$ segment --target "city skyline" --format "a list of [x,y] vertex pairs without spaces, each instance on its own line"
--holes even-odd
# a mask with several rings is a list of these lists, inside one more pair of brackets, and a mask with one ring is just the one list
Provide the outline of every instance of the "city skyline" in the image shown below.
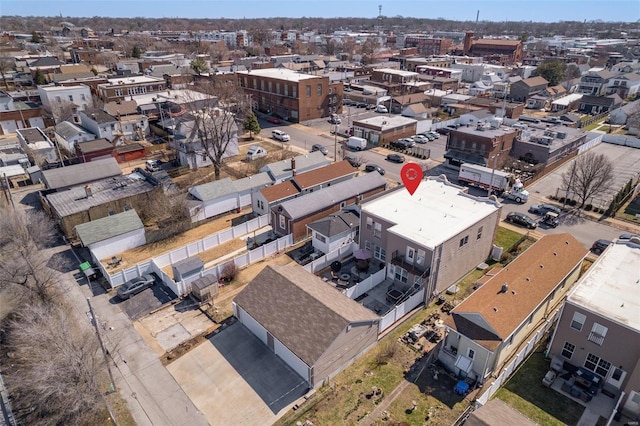
[[74,18],[99,16],[119,18],[136,17],[152,18],[237,19],[274,18],[278,17],[295,18],[307,17],[312,18],[375,18],[378,14],[378,5],[382,5],[382,15],[389,17],[398,16],[431,19],[443,19],[461,21],[475,21],[477,12],[481,21],[526,21],[543,22],[576,21],[634,22],[640,19],[640,3],[636,0],[620,0],[608,1],[605,8],[601,1],[589,1],[569,0],[529,2],[525,0],[497,1],[481,1],[455,0],[446,2],[426,1],[414,1],[374,2],[367,0],[354,0],[346,1],[328,0],[321,2],[310,0],[278,0],[267,3],[251,0],[172,1],[164,0],[138,0],[130,2],[118,1],[106,2],[98,0],[73,1],[67,0],[3,0],[0,11],[3,16],[40,16],[51,17],[58,16]]

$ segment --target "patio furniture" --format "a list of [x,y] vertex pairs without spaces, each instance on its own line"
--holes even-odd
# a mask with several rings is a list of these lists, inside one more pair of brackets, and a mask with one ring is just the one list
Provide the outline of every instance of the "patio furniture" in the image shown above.
[[466,381],[462,380],[455,385],[454,391],[458,394],[463,396],[467,394],[469,390],[469,385]]
[[552,370],[551,370],[547,372],[542,381],[543,385],[547,387],[550,387],[553,383],[556,377],[556,372]]
[[340,277],[340,280],[348,282],[350,280],[351,276],[349,273],[341,273],[339,279]]

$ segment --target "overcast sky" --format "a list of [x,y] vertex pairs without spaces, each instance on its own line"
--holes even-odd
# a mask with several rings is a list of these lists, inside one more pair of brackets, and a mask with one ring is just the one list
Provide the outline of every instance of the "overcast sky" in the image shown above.
[[608,0],[592,1],[570,0],[498,0],[494,1],[474,0],[416,0],[412,1],[398,0],[389,1],[357,0],[265,0],[261,1],[247,0],[135,0],[129,1],[89,0],[79,1],[57,0],[0,0],[0,15],[86,17],[98,16],[117,17],[138,17],[159,18],[164,17],[209,18],[312,17],[359,17],[372,18],[378,16],[378,5],[382,5],[382,15],[387,16],[399,16],[425,18],[441,18],[473,22],[479,9],[480,20],[497,21],[538,21],[542,22],[595,20],[625,22],[634,22],[640,20],[640,0]]

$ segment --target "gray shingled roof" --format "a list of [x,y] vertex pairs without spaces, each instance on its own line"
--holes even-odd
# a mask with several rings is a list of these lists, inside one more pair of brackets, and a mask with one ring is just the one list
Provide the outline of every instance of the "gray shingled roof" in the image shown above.
[[373,172],[362,176],[345,181],[336,184],[291,200],[286,201],[278,205],[292,218],[299,218],[333,205],[342,201],[365,193],[379,187],[384,186],[386,182],[379,173]]
[[203,201],[210,201],[227,195],[252,189],[253,188],[263,188],[272,183],[271,179],[267,173],[258,173],[258,174],[233,181],[229,178],[225,178],[217,181],[214,181],[192,187],[188,190],[193,196]]
[[328,216],[311,223],[306,226],[324,236],[331,237],[342,233],[348,230],[359,226],[359,218],[353,212],[342,212],[337,214]]
[[250,189],[257,188],[262,188],[273,183],[268,173],[258,173],[258,174],[250,176],[234,181],[233,180],[233,184],[238,192],[242,192]]
[[95,181],[106,178],[118,176],[122,175],[122,171],[119,166],[115,158],[112,157],[93,161],[89,163],[82,163],[54,169],[46,170],[42,172],[44,181],[49,189],[56,189],[82,185],[86,183]]
[[135,210],[129,210],[124,212],[88,222],[76,226],[76,233],[84,246],[86,247],[94,243],[106,240],[139,229],[143,229],[144,225]]
[[94,121],[99,124],[113,123],[119,121],[115,118],[104,111],[96,108],[91,108],[86,110],[82,112],[90,119]]
[[[297,174],[307,171],[323,166],[330,163],[320,151],[315,151],[310,153],[301,155],[294,157]],[[292,176],[291,159],[288,159],[272,163],[271,163],[260,169],[260,171],[269,173],[273,178],[275,180],[283,179]]]
[[95,136],[90,132],[80,126],[73,123],[67,121],[63,121],[55,126],[55,133],[64,139],[68,140],[77,135],[81,135],[83,134]]
[[312,367],[350,323],[361,321],[377,321],[379,317],[356,302],[338,292],[319,278],[298,266],[288,266],[268,265],[235,297],[234,302],[241,307],[306,364]]

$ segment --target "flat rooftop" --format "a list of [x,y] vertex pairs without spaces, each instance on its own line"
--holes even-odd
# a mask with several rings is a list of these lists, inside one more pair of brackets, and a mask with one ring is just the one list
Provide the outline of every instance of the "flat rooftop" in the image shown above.
[[470,126],[468,127],[462,126],[457,129],[451,131],[451,133],[460,133],[467,134],[489,138],[500,137],[507,134],[516,133],[516,129],[510,127],[502,126],[495,128],[483,127],[482,130],[478,129],[477,126]]
[[415,119],[399,116],[393,116],[389,117],[385,115],[378,115],[373,117],[365,119],[353,121],[354,125],[361,123],[366,125],[380,127],[383,131],[388,129],[395,128],[410,124],[416,123]]
[[500,208],[500,204],[486,197],[476,197],[465,193],[465,188],[452,184],[445,179],[438,177],[428,177],[420,183],[419,187],[412,196],[404,187],[388,193],[362,205],[362,210],[394,224],[388,231],[428,248],[433,249],[452,237],[493,213]]
[[267,69],[263,69],[247,71],[240,71],[236,73],[238,74],[252,76],[266,77],[271,78],[297,82],[304,80],[311,79],[315,79],[323,76],[318,76],[309,74],[305,74],[297,72],[284,68],[269,68]]
[[417,76],[418,74],[417,72],[405,71],[396,69],[388,68],[380,68],[380,69],[373,70],[375,71],[402,76],[410,77],[411,76]]
[[640,332],[640,243],[636,244],[629,241],[618,241],[606,249],[575,285],[568,297],[568,301],[575,305],[583,307],[588,310],[627,327]]

